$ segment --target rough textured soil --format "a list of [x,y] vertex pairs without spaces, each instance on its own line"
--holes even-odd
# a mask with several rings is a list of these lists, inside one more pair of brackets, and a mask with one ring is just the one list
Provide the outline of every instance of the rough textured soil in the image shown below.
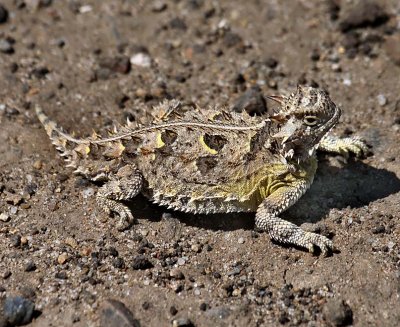
[[[16,325],[25,320],[31,326],[242,326],[326,326],[397,326],[400,318],[400,226],[400,66],[400,5],[398,1],[271,1],[219,1],[206,0],[144,1],[85,1],[1,0],[0,30],[0,326]],[[34,115],[33,106],[38,104],[67,130],[84,137],[94,130],[102,131],[127,118],[141,120],[152,106],[167,97],[202,105],[222,105],[262,113],[266,109],[259,95],[286,93],[294,89],[298,83],[325,87],[343,111],[340,125],[333,131],[339,135],[362,135],[371,147],[371,154],[361,160],[321,155],[319,170],[314,184],[306,196],[283,216],[332,238],[340,252],[326,258],[272,243],[267,234],[253,231],[254,215],[197,216],[180,214],[152,205],[140,196],[130,205],[139,223],[130,230],[121,233],[114,229],[115,222],[96,207],[94,196],[97,187],[67,170]],[[12,304],[23,300],[19,318]]]

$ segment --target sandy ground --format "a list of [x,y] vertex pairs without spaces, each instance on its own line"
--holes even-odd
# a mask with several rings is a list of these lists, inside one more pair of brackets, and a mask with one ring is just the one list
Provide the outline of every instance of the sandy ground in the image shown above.
[[[245,326],[326,326],[397,326],[400,318],[400,251],[399,247],[400,191],[400,5],[398,1],[313,1],[213,1],[209,0],[167,1],[78,1],[10,0],[1,2],[7,12],[0,11],[0,244],[0,327],[18,324],[13,312],[6,304],[20,296],[35,307],[33,315],[23,311],[30,326]],[[321,155],[319,171],[310,191],[284,215],[299,225],[331,237],[340,251],[325,259],[296,249],[272,243],[267,234],[253,231],[254,215],[199,216],[179,214],[151,204],[140,196],[130,206],[139,222],[130,230],[120,233],[113,228],[115,224],[96,205],[94,197],[97,186],[71,173],[57,155],[34,114],[34,105],[38,104],[67,130],[84,137],[93,130],[102,131],[127,118],[140,120],[152,106],[165,98],[177,98],[187,103],[233,107],[246,91],[257,85],[263,95],[291,92],[298,83],[325,87],[343,111],[341,122],[334,131],[337,135],[361,135],[371,147],[371,154],[361,160]],[[265,107],[256,100],[255,108],[265,112]]]

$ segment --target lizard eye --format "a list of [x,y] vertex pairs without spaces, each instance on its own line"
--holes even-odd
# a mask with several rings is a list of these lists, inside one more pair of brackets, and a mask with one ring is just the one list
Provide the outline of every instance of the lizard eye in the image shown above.
[[315,126],[317,124],[318,120],[316,116],[305,116],[304,119],[304,123],[309,126]]

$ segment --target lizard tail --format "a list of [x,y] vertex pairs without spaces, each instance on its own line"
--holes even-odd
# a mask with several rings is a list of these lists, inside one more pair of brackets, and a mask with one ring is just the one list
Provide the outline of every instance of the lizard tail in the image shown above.
[[68,167],[76,168],[78,160],[77,155],[77,149],[83,146],[84,144],[83,140],[77,139],[66,133],[53,121],[49,119],[39,106],[36,106],[35,110],[38,118],[44,127],[49,137],[53,144],[60,153],[60,154],[68,163]]

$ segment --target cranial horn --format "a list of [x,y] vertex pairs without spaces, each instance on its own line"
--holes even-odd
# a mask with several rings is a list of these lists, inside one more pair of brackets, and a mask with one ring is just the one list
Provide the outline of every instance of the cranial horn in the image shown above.
[[286,122],[287,120],[287,119],[286,115],[280,112],[279,113],[269,116],[268,118],[272,120],[273,121],[280,123]]
[[270,95],[272,96],[267,96],[267,98],[272,100],[282,105],[285,99],[285,97],[284,96],[276,95]]

